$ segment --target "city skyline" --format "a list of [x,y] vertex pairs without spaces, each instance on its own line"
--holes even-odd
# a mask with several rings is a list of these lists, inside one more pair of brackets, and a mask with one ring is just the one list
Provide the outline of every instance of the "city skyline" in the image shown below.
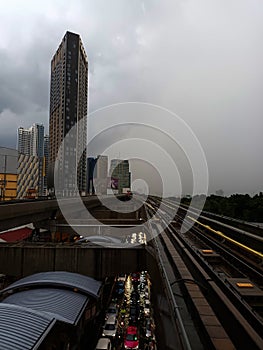
[[[1,23],[0,27],[5,35],[1,37],[0,48],[1,62],[0,75],[2,83],[0,96],[0,146],[15,147],[16,142],[15,133],[20,124],[31,125],[35,122],[43,123],[47,127],[49,104],[49,66],[51,57],[66,30],[71,30],[81,35],[89,57],[90,65],[90,112],[110,104],[131,101],[147,102],[167,108],[181,117],[192,129],[201,143],[207,159],[210,182],[210,193],[222,189],[226,195],[233,193],[258,193],[262,188],[262,164],[260,154],[263,147],[261,134],[262,128],[262,107],[261,96],[263,77],[261,63],[262,59],[261,38],[263,27],[260,15],[263,5],[258,1],[254,1],[250,4],[244,1],[233,1],[227,5],[219,1],[212,3],[202,0],[198,6],[192,0],[184,4],[170,1],[163,4],[139,1],[108,4],[97,4],[81,1],[69,1],[66,5],[58,1],[35,7],[34,3],[15,3],[6,5],[1,13]],[[16,48],[8,44],[16,39]],[[92,130],[94,122],[91,117],[89,124]],[[41,17],[42,27],[37,27]],[[17,27],[12,26],[13,20],[17,23]],[[19,57],[14,53],[19,49]],[[65,15],[61,19],[61,10]]]

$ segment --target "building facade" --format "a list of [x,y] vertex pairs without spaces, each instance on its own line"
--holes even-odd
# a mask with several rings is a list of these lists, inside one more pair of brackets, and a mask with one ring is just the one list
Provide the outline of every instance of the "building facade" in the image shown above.
[[27,155],[36,156],[40,158],[42,158],[44,154],[44,126],[41,124],[34,123],[29,129],[26,129],[22,127],[19,127],[18,132],[18,152]]
[[[38,167],[38,176],[37,174],[38,182],[35,189],[38,196],[42,196],[46,194],[44,187],[44,165],[45,167],[44,158],[44,125],[42,124],[35,123],[28,129],[21,127],[18,130],[18,152],[26,157],[21,156],[21,160],[23,157],[23,161],[19,164],[20,174],[24,174],[27,173],[27,168],[31,167],[30,163],[26,164],[26,160],[30,161],[33,159],[34,165],[37,161]],[[24,197],[24,192],[20,192],[20,198]],[[25,169],[22,169],[21,166],[25,166]]]
[[[51,62],[50,104],[49,137],[49,158],[48,185],[49,191],[61,196],[70,196],[78,192],[86,191],[86,151],[87,133],[88,67],[87,57],[80,36],[67,31]],[[56,184],[54,181],[55,170],[56,172]],[[70,137],[65,136],[70,132]]]
[[0,147],[0,200],[3,201],[15,199],[29,198],[31,193],[31,198],[39,197],[39,163],[41,159],[39,157],[21,153],[20,154],[17,150],[3,147]]
[[31,136],[31,150],[30,155],[40,157],[38,158],[43,158],[44,154],[44,126],[41,124],[32,124],[34,125],[30,128]]
[[94,174],[94,180],[96,194],[105,195],[107,194],[108,176],[108,156],[100,155],[96,157],[96,164]]
[[44,150],[43,167],[43,189],[44,195],[47,195],[48,193],[47,176],[48,172],[48,168],[49,150],[49,137],[50,136],[46,135],[44,137]]
[[31,134],[29,129],[26,129],[22,127],[19,127],[18,130],[18,152],[25,154],[30,155],[31,147]]
[[118,192],[119,194],[123,193],[123,190],[131,187],[131,174],[129,170],[129,160],[113,159],[111,161],[110,171],[110,175],[111,179],[117,179],[118,188]]
[[28,198],[33,198],[39,196],[40,192],[39,185],[43,183],[39,181],[40,172],[39,171],[40,167],[39,163],[43,160],[36,156],[26,155],[21,153],[18,155],[17,172],[18,170],[17,189],[17,199]]
[[97,159],[93,157],[88,157],[87,160],[87,194],[95,194],[94,179],[94,173]]
[[0,147],[0,201],[3,201],[15,199],[17,195],[17,183],[18,173],[17,169],[18,151],[10,148]]

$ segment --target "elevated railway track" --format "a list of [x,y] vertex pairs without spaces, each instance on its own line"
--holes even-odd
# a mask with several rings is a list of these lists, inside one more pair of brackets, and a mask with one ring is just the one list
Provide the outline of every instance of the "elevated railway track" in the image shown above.
[[[111,227],[130,227],[133,233],[139,228],[148,234],[150,240],[146,246],[123,251],[116,247],[107,248],[72,245],[60,245],[55,247],[52,243],[44,248],[34,244],[29,247],[21,247],[12,244],[1,246],[1,256],[2,266],[8,266],[6,273],[14,275],[27,275],[32,266],[37,270],[55,270],[65,268],[97,277],[103,277],[134,269],[150,268],[154,281],[155,299],[160,327],[158,332],[159,342],[163,339],[164,349],[182,349],[193,350],[214,349],[263,349],[263,265],[262,260],[263,240],[262,230],[250,231],[248,227],[234,227],[225,222],[221,222],[219,217],[208,217],[206,212],[199,217],[194,209],[189,210],[170,200],[163,200],[163,206],[160,207],[160,199],[150,196],[144,206],[136,209],[132,215],[109,210],[99,202],[98,198],[89,198],[85,200],[94,217],[105,224],[105,232],[91,221],[87,221],[76,211],[72,224],[83,228],[83,233],[111,233]],[[58,206],[54,200],[30,203],[22,203],[17,207],[15,203],[1,206],[0,223],[4,226],[14,225],[14,222],[32,220],[33,214],[38,220],[40,215],[50,216],[55,213],[57,218],[54,227],[60,230],[69,230],[68,224],[58,217]],[[190,229],[182,230],[182,223]],[[9,270],[16,265],[16,272]],[[20,252],[18,263],[14,262]],[[69,199],[69,211],[72,206]],[[28,211],[32,210],[32,216]],[[160,285],[155,281],[161,281]]]
[[[164,251],[176,278],[171,284],[175,283],[179,285],[183,297],[186,298],[189,309],[193,312],[195,320],[202,331],[202,339],[206,339],[204,343],[206,348],[224,349],[232,348],[243,349],[263,349],[263,294],[262,285],[263,281],[262,254],[261,250],[262,240],[259,234],[238,234],[234,228],[235,238],[225,239],[229,236],[210,227],[202,216],[198,219],[191,217],[185,217],[186,211],[169,202],[167,203],[167,212],[158,211],[159,218],[155,222],[160,234],[156,239],[162,247]],[[150,216],[156,215],[160,202],[150,198],[150,203],[146,204],[146,208]],[[183,220],[192,227],[183,234],[180,230]],[[170,221],[168,228],[164,229],[163,222]],[[175,219],[171,221],[171,214],[177,213]],[[248,245],[253,243],[253,249]],[[222,232],[226,226],[222,225]]]

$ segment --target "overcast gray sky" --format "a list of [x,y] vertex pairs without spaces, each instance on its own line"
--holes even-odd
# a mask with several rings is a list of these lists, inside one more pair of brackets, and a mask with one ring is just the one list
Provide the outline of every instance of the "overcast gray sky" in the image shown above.
[[[93,111],[110,104],[131,101],[145,102],[167,108],[180,117],[189,125],[201,143],[207,159],[209,174],[209,192],[221,189],[227,194],[238,192],[253,194],[263,189],[263,163],[262,159],[263,141],[262,133],[263,129],[263,63],[263,2],[259,0],[146,0],[91,0],[54,0],[38,1],[0,0],[0,146],[16,147],[16,131],[19,126],[29,127],[35,122],[43,123],[48,133],[50,61],[67,29],[80,34],[89,58],[89,110]],[[95,121],[91,117],[90,126]]]

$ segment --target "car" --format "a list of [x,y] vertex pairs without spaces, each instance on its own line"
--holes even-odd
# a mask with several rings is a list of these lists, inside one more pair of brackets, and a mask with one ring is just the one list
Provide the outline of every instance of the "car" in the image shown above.
[[115,285],[115,295],[118,296],[122,296],[124,294],[125,288],[125,283],[122,281],[117,281]]
[[115,318],[116,319],[118,311],[116,304],[112,304],[114,303],[110,304],[107,310],[106,311],[105,320],[107,320],[110,316],[114,316]]
[[131,274],[132,283],[134,283],[138,284],[140,279],[140,273],[139,272],[135,272]]
[[124,339],[124,348],[127,349],[138,349],[139,347],[139,340],[137,327],[133,326],[129,326],[127,329]]
[[131,304],[135,305],[136,304],[140,302],[140,294],[137,292],[139,291],[133,290],[130,296]]
[[109,338],[100,338],[98,341],[98,342],[96,346],[95,350],[110,350],[112,349],[111,342]]
[[130,309],[130,313],[129,320],[131,325],[137,325],[138,322],[140,318],[140,306],[138,305],[131,305]]
[[117,281],[121,281],[125,282],[126,280],[126,274],[124,273],[120,273],[118,276]]
[[103,328],[102,336],[104,337],[108,337],[113,338],[116,336],[117,327],[116,316],[110,316],[107,320]]

